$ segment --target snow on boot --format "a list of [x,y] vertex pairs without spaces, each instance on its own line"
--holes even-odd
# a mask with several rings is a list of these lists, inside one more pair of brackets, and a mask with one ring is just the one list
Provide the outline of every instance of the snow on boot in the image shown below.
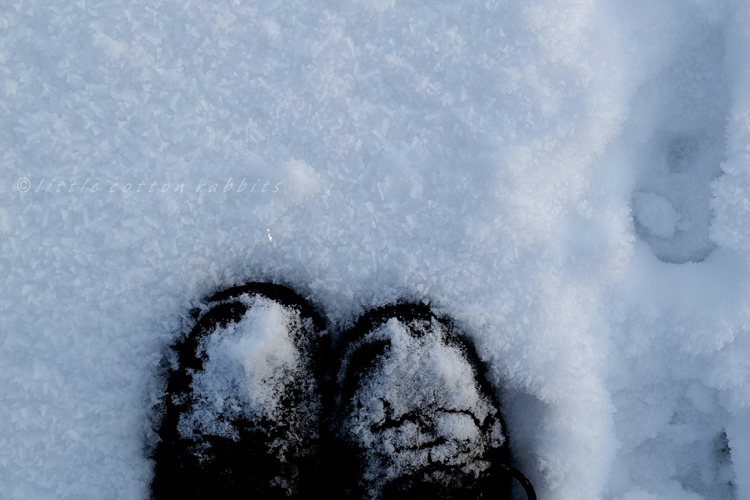
[[336,399],[338,434],[348,446],[349,457],[341,462],[352,464],[350,475],[359,479],[348,486],[350,498],[374,500],[418,499],[510,499],[509,449],[498,404],[482,371],[482,364],[468,341],[456,334],[449,322],[439,319],[423,304],[402,304],[379,308],[367,313],[339,342],[340,367],[337,377],[340,389]]
[[187,337],[175,346],[176,363],[169,375],[164,416],[158,432],[161,440],[154,453],[155,466],[152,493],[156,499],[239,498],[278,499],[309,498],[308,490],[315,490],[316,452],[320,436],[321,399],[320,392],[321,354],[325,349],[324,322],[308,303],[289,289],[280,285],[253,283],[221,292],[210,298],[202,316]]

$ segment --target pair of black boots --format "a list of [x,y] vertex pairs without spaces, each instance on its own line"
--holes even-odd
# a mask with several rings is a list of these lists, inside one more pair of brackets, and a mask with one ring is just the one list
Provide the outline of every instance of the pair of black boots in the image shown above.
[[425,304],[402,304],[382,307],[368,312],[331,347],[323,320],[305,300],[284,286],[266,283],[250,283],[213,295],[196,315],[197,322],[190,334],[176,345],[165,398],[165,410],[158,432],[161,439],[154,453],[155,467],[152,489],[154,499],[334,499],[369,500],[390,499],[438,500],[510,499],[510,478],[517,477],[531,500],[535,495],[526,477],[509,465],[509,449],[498,404],[481,370],[482,364],[468,341],[456,333],[449,322],[435,316]]

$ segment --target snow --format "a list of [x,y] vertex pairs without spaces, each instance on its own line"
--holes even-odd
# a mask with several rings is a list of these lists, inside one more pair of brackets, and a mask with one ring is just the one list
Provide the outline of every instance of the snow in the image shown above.
[[397,300],[428,301],[474,339],[500,399],[516,466],[529,476],[542,499],[750,499],[750,377],[750,155],[750,5],[718,0],[677,0],[422,2],[408,0],[204,2],[62,2],[21,0],[0,10],[0,341],[0,499],[147,498],[152,465],[146,457],[165,347],[190,327],[190,312],[205,296],[230,285],[255,280],[283,282],[295,288],[323,312],[335,337],[367,309]]
[[647,232],[656,236],[663,238],[672,238],[681,219],[680,215],[669,202],[667,199],[654,193],[639,191],[634,193],[634,199],[633,210],[635,220],[645,228]]

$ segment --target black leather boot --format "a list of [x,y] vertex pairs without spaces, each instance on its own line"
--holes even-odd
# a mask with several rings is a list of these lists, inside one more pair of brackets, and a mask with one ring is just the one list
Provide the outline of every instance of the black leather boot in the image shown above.
[[337,376],[339,390],[336,400],[336,423],[339,436],[344,444],[342,468],[349,467],[347,476],[354,479],[346,486],[348,498],[373,500],[510,499],[511,477],[516,476],[533,499],[533,490],[525,477],[510,467],[509,447],[498,403],[483,373],[483,366],[470,342],[456,332],[449,322],[434,315],[428,306],[420,304],[400,304],[375,309],[364,315],[351,330],[343,335],[337,348],[340,364]]
[[152,484],[152,496],[157,499],[282,499],[311,498],[318,489],[318,452],[323,404],[321,393],[322,357],[326,348],[327,337],[323,320],[305,300],[286,287],[264,283],[251,283],[218,293],[208,300],[190,334],[175,346],[176,364],[169,375],[165,404],[166,411],[158,432],[161,439],[154,453],[155,473]]

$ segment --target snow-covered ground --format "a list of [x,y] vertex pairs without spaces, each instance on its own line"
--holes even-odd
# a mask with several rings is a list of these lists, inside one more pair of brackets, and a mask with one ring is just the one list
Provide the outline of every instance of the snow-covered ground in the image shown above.
[[730,0],[490,1],[421,0],[283,1],[94,1],[21,0],[0,5],[0,499],[144,499],[153,465],[145,458],[157,367],[164,349],[184,328],[191,308],[210,291],[253,279],[289,283],[325,312],[334,336],[370,307],[402,298],[428,301],[476,339],[502,402],[517,467],[528,473],[543,500],[750,499],[750,39],[750,3]]

